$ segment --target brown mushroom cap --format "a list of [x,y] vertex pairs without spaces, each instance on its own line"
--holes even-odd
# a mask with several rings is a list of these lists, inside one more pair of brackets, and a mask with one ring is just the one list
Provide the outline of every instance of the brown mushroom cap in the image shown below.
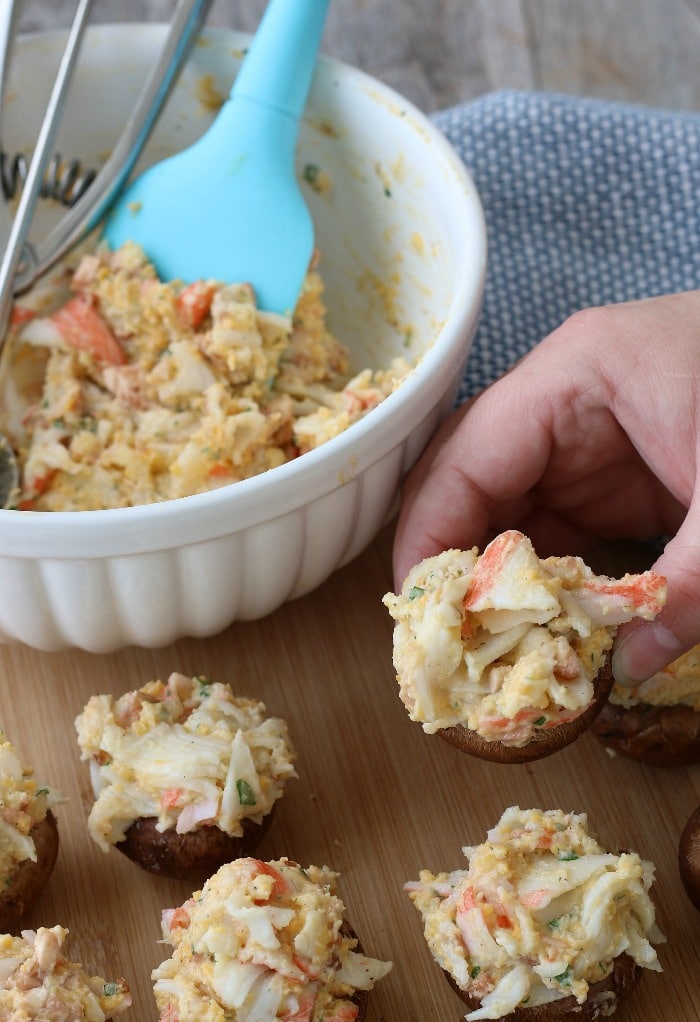
[[700,762],[700,714],[691,707],[679,704],[672,706],[654,706],[647,704],[624,707],[607,703],[592,726],[592,731],[603,744],[624,756],[653,766],[668,767],[687,765]]
[[551,727],[536,730],[531,740],[522,746],[510,745],[499,740],[488,740],[460,724],[442,729],[437,732],[442,738],[462,751],[480,759],[501,763],[521,763],[543,758],[556,752],[573,742],[590,726],[605,706],[613,684],[613,678],[609,656],[605,661],[594,682],[594,697],[586,709],[574,719]]
[[36,862],[29,859],[20,862],[10,877],[8,885],[0,894],[0,931],[6,933],[11,931],[15,924],[33,904],[45,886],[53,870],[57,858],[59,841],[57,823],[54,814],[49,810],[45,818],[33,826],[30,833],[35,845],[37,858]]
[[698,807],[688,820],[680,838],[678,858],[680,876],[688,897],[698,910],[700,910],[700,807]]
[[157,818],[143,818],[135,821],[128,829],[123,840],[116,844],[116,848],[145,870],[161,876],[198,882],[203,881],[214,873],[225,863],[248,854],[254,850],[267,832],[274,812],[274,807],[258,824],[247,818],[242,821],[243,835],[231,836],[214,825],[203,825],[181,835],[173,827],[161,832],[157,828]]
[[[612,1014],[617,1008],[619,1003],[630,991],[640,978],[642,970],[629,955],[623,954],[614,960],[612,972],[604,979],[590,985],[586,1001],[580,1005],[572,995],[530,1007],[520,1006],[506,1016],[509,1022],[561,1022],[572,1017],[578,1022],[595,1022]],[[472,1011],[480,1007],[480,1003],[460,989],[452,977],[445,973],[450,984]]]

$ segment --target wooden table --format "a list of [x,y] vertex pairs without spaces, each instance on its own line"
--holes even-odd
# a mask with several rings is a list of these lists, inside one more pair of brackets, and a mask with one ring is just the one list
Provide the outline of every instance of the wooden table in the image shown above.
[[401,887],[423,867],[439,870],[463,867],[462,845],[479,843],[507,805],[587,811],[592,828],[606,847],[629,846],[657,864],[657,879],[653,889],[660,923],[669,940],[660,950],[664,974],[647,973],[618,1017],[625,1022],[695,1022],[697,1016],[700,917],[686,897],[677,873],[677,840],[686,819],[700,801],[700,768],[658,771],[610,756],[590,734],[553,757],[531,765],[500,766],[472,760],[410,721],[398,697],[391,659],[391,620],[380,599],[392,586],[390,563],[392,528],[388,527],[365,553],[310,595],[288,604],[262,621],[237,624],[211,640],[183,640],[163,650],[130,649],[104,656],[75,652],[45,654],[17,645],[0,647],[0,722],[25,758],[33,763],[38,777],[58,787],[69,801],[57,809],[61,842],[56,870],[37,908],[26,918],[29,925],[65,924],[71,931],[71,953],[108,978],[124,975],[132,986],[135,1008],[126,1018],[145,1022],[156,1017],[149,973],[169,951],[158,944],[160,909],[180,904],[191,892],[188,885],[147,875],[118,852],[102,853],[86,834],[86,817],[91,800],[87,767],[79,761],[73,721],[91,693],[119,693],[175,670],[230,682],[238,693],[262,698],[270,712],[286,718],[298,752],[298,780],[290,781],[260,853],[264,859],[288,855],[304,864],[327,864],[341,873],[341,896],[369,954],[393,960],[395,969],[377,986],[370,1000],[369,1022],[456,1021],[465,1013],[424,945],[419,916]]

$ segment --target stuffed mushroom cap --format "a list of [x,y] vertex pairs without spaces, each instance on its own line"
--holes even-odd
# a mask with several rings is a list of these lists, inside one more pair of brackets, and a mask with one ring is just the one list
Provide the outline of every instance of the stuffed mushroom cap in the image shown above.
[[700,911],[700,807],[698,807],[687,821],[680,838],[678,855],[680,876],[687,894],[694,906]]
[[655,870],[635,852],[609,853],[589,833],[585,814],[510,807],[480,845],[463,849],[469,866],[435,874],[426,870],[404,887],[421,915],[425,938],[432,955],[472,1009],[465,1016],[468,1021],[509,1017],[540,1020],[562,1017],[561,1011],[572,1011],[572,1017],[594,1018],[593,1007],[604,1003],[614,1009],[618,995],[632,987],[638,969],[661,970],[653,942],[663,941],[649,893]]
[[52,788],[38,785],[32,770],[24,765],[12,744],[0,734],[0,931],[10,930],[36,900],[48,881],[56,862],[59,841],[57,824],[52,808],[63,800]]
[[634,685],[613,684],[607,703],[592,727],[593,732],[605,746],[628,758],[659,767],[673,767],[700,763],[700,645],[694,647],[646,680]]
[[192,678],[173,672],[165,683],[156,680],[116,698],[110,695],[92,696],[76,721],[81,757],[89,761],[95,800],[87,820],[90,835],[104,852],[115,846],[150,871],[177,877],[205,877],[225,861],[252,848],[262,835],[289,778],[296,776],[293,763],[295,756],[284,719],[268,716],[264,703],[234,695],[230,686],[201,676]]
[[513,529],[495,538],[483,551],[448,550],[413,567],[398,594],[388,593],[383,600],[394,620],[393,657],[401,697],[410,715],[428,733],[438,733],[465,751],[502,762],[516,762],[545,755],[573,740],[602,707],[613,680],[606,666],[618,625],[635,618],[653,619],[665,603],[666,580],[651,572],[614,579],[596,575],[578,556],[539,558],[528,538]]
[[128,985],[124,979],[108,981],[99,976],[90,975],[81,964],[70,961],[64,955],[63,946],[69,931],[64,927],[58,925],[23,932],[21,937],[0,934],[0,1018],[25,1022],[105,1022],[121,1014],[131,1006],[132,1000]]
[[345,907],[337,892],[338,875],[326,867],[302,866],[286,858],[266,862],[249,857],[226,864],[180,907],[162,912],[163,941],[173,946],[173,955],[153,971],[154,991],[161,1021],[196,1022],[209,1018],[254,1019],[312,1019],[316,1022],[352,1022],[363,1017],[366,994],[391,968],[391,963],[365,956],[345,918]]

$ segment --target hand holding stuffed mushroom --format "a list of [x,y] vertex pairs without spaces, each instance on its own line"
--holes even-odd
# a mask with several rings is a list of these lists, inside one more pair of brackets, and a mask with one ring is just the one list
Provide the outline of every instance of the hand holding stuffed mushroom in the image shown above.
[[618,681],[642,682],[700,641],[700,495],[697,484],[700,456],[696,430],[700,408],[700,353],[697,324],[700,319],[700,290],[579,312],[544,340],[502,378],[449,418],[407,479],[394,547],[395,580],[398,587],[415,564],[446,549],[480,545],[505,528],[518,528],[530,537],[541,554],[575,553],[583,555],[599,539],[644,540],[666,535],[673,537],[652,568],[668,580],[669,599],[656,620],[623,625],[616,640],[614,671]]
[[594,575],[579,557],[552,557],[540,560],[528,538],[514,530],[499,535],[483,552],[448,550],[413,567],[399,595],[387,594],[383,599],[396,623],[394,631],[394,660],[402,698],[414,720],[474,755],[503,762],[519,762],[548,755],[575,739],[599,712],[613,684],[608,660],[617,626],[636,617],[652,619],[665,603],[665,579],[650,572],[616,580]]

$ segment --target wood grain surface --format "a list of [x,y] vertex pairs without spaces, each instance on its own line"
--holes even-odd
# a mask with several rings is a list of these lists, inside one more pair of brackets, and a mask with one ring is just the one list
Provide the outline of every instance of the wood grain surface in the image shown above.
[[184,640],[162,650],[129,649],[105,656],[76,652],[43,654],[19,645],[0,647],[0,723],[42,780],[57,786],[69,801],[57,808],[61,843],[56,870],[41,900],[23,924],[69,926],[72,954],[109,979],[124,975],[134,991],[134,1010],[123,1017],[144,1022],[157,1018],[149,973],[169,952],[158,944],[160,909],[180,904],[191,892],[187,885],[146,874],[118,852],[102,853],[87,836],[86,817],[91,802],[87,766],[80,763],[73,723],[91,693],[119,693],[176,670],[229,682],[238,693],[264,699],[270,712],[286,718],[298,753],[298,779],[290,782],[259,854],[265,859],[287,855],[305,864],[325,864],[339,871],[348,914],[369,954],[394,961],[394,970],[372,992],[367,1022],[456,1021],[464,1015],[463,1005],[446,982],[424,944],[419,917],[401,886],[424,866],[435,871],[463,867],[462,845],[480,842],[508,805],[587,811],[591,828],[607,848],[629,847],[655,862],[658,876],[652,890],[667,943],[659,949],[664,973],[646,973],[618,1016],[621,1022],[696,1022],[700,917],[685,895],[677,869],[677,845],[684,823],[700,801],[700,769],[654,770],[609,755],[590,733],[562,752],[532,765],[500,766],[471,759],[410,721],[399,699],[391,659],[392,622],[380,599],[392,586],[390,563],[392,530],[389,526],[364,554],[307,597],[292,602],[262,621],[238,624],[211,640]]

